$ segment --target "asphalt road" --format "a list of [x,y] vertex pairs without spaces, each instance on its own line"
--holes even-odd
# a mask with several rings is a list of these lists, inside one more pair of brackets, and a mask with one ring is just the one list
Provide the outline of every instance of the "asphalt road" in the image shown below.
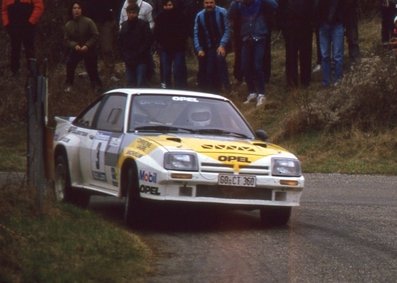
[[[155,256],[152,265],[153,271],[145,282],[313,282],[397,282],[397,177],[329,174],[306,174],[306,184],[300,207],[293,209],[291,220],[288,226],[279,228],[261,228],[259,221],[259,213],[255,211],[220,211],[204,209],[165,209],[161,209],[148,217],[148,222],[143,228],[134,231],[153,249]],[[93,198],[89,207],[119,222],[122,214],[122,203],[106,202],[99,198]]]

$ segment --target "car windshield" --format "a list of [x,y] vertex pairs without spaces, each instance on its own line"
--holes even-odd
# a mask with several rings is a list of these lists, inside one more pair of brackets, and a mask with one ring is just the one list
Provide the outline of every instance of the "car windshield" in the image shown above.
[[197,97],[174,95],[138,95],[132,99],[128,131],[143,132],[155,132],[166,133],[171,132],[200,134],[205,135],[220,135],[251,139],[254,138],[252,131],[245,120],[230,102],[216,99]]

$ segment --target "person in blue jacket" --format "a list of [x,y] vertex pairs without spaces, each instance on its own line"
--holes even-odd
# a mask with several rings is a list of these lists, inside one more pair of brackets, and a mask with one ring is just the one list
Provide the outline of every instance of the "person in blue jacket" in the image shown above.
[[264,66],[263,68],[266,45],[266,40],[269,35],[268,21],[267,17],[278,8],[278,2],[274,0],[236,0],[231,3],[229,10],[229,19],[239,19],[239,34],[242,46],[241,49],[241,66],[248,90],[248,95],[246,100],[244,103],[256,102],[256,107],[265,103],[265,81]]
[[199,89],[203,91],[215,92],[223,90],[228,92],[230,89],[230,84],[227,65],[226,61],[227,47],[230,41],[231,36],[231,32],[226,9],[216,5],[215,0],[203,0],[204,9],[197,13],[195,20],[193,36],[194,48],[198,58],[199,66],[198,74],[197,76]]

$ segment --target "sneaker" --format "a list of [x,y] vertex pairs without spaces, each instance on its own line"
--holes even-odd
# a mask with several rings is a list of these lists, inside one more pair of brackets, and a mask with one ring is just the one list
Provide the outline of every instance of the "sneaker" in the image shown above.
[[313,73],[317,72],[321,70],[321,66],[322,65],[318,64],[314,66],[312,70]]
[[160,88],[165,89],[167,88],[166,83],[163,82],[160,84]]
[[247,98],[246,101],[242,102],[245,104],[249,104],[248,103],[256,101],[257,95],[256,93],[250,93]]
[[120,80],[117,76],[113,75],[110,77],[110,79],[111,81],[116,82],[120,81]]
[[257,98],[256,108],[257,107],[258,107],[264,104],[266,100],[266,99],[265,95],[261,94],[259,94]]
[[71,93],[72,89],[72,87],[68,85],[68,86],[65,87],[64,90],[65,93]]

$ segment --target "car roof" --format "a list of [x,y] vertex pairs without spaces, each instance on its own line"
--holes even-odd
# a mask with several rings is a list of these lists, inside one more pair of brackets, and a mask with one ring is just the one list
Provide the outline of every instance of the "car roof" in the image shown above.
[[225,97],[220,95],[208,93],[192,91],[182,90],[168,89],[146,88],[117,88],[119,89],[115,89],[105,92],[108,93],[120,93],[120,92],[133,95],[148,94],[152,94],[173,95],[194,96],[199,97],[216,99],[225,100],[230,100]]

